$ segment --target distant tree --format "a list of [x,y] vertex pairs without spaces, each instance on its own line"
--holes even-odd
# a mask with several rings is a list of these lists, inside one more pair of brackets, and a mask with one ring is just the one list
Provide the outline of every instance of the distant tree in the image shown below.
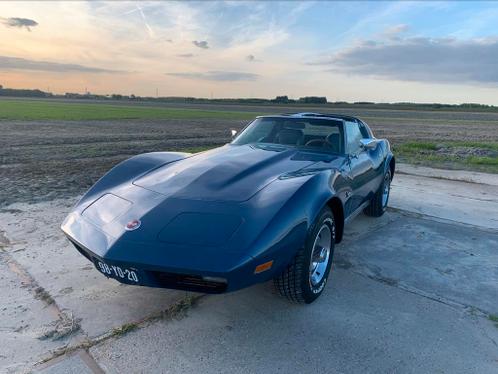
[[287,95],[283,95],[285,96],[276,96],[276,98],[271,102],[280,103],[288,103],[289,101],[289,99]]
[[301,97],[298,101],[302,103],[311,104],[326,104],[327,102],[327,101],[326,97],[308,96],[304,97]]
[[0,95],[2,96],[23,97],[51,97],[52,95],[50,94],[37,89],[20,89],[4,88],[2,87],[0,91]]

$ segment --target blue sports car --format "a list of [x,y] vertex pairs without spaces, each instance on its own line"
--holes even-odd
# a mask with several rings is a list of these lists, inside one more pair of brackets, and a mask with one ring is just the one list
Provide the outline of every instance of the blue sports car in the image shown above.
[[138,155],[118,164],[105,175],[85,194],[61,225],[62,229],[78,251],[94,264],[101,273],[122,283],[212,293],[233,291],[272,279],[279,292],[293,302],[311,303],[322,293],[330,272],[335,244],[341,241],[345,225],[361,211],[371,216],[381,216],[386,209],[395,168],[395,161],[387,140],[376,139],[367,124],[355,117],[330,114],[298,113],[256,117],[230,144],[197,154],[157,152]]

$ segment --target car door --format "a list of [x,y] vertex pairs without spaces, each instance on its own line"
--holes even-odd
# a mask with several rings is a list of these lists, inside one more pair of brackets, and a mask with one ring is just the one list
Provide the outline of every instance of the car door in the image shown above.
[[372,160],[367,150],[363,149],[360,141],[365,137],[360,128],[358,122],[349,121],[345,121],[344,127],[347,161],[346,175],[351,187],[351,192],[348,200],[346,203],[346,215],[348,216],[355,212],[370,196],[372,182],[375,177],[375,173]]

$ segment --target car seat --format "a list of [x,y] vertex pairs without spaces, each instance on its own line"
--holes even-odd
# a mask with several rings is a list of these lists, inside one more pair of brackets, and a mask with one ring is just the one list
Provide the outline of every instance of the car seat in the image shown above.
[[328,142],[330,148],[331,148],[333,152],[337,153],[341,153],[341,147],[340,134],[336,133],[331,133],[333,134],[329,134],[326,138],[327,143]]
[[304,135],[303,134],[303,130],[283,128],[276,136],[276,142],[280,144],[291,145],[301,145],[303,142]]

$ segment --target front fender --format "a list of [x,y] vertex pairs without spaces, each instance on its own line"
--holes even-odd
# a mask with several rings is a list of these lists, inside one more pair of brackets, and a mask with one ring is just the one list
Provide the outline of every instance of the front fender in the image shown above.
[[97,181],[85,194],[80,200],[77,205],[84,205],[93,201],[105,193],[110,191],[114,187],[126,182],[131,181],[136,178],[157,167],[188,157],[190,153],[170,152],[151,152],[134,156],[119,163]]
[[[336,176],[329,171],[312,175],[295,177],[293,183],[301,184],[293,192],[261,232],[251,247],[251,256],[260,262],[275,260],[275,272],[279,271],[289,263],[299,249],[304,245],[308,232],[316,217],[329,200],[335,195],[335,191],[331,188],[330,180]],[[291,181],[280,181],[288,184]],[[279,183],[279,180],[272,183]],[[268,186],[271,188],[276,186]]]

